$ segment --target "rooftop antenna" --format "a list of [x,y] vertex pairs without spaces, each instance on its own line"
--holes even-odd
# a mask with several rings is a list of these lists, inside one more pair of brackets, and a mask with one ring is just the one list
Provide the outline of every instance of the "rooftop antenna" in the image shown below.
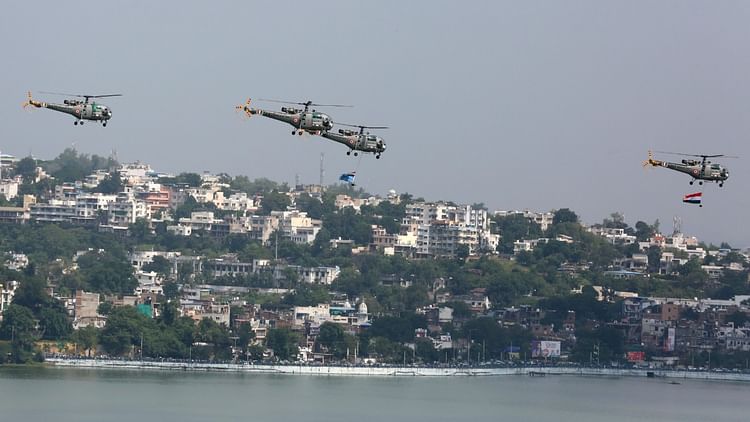
[[673,216],[673,235],[676,235],[682,233],[682,221],[681,217],[677,216]]
[[324,153],[320,153],[320,165],[319,184],[323,188],[324,178]]

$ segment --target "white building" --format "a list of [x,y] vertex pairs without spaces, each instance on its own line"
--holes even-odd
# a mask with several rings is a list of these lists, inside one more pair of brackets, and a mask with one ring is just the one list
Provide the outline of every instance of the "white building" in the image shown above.
[[245,192],[235,193],[231,194],[229,197],[225,198],[223,192],[220,191],[216,193],[214,202],[217,208],[221,210],[240,212],[252,212],[258,210],[258,204],[255,203],[254,198],[250,197]]
[[496,248],[499,241],[499,236],[491,234],[487,211],[482,209],[474,209],[468,205],[459,206],[442,203],[415,203],[407,205],[404,219],[401,226],[401,235],[413,235],[416,239],[416,253],[421,255],[444,256],[455,256],[456,252],[463,246],[469,247],[469,254],[477,254],[481,249],[492,250],[493,244]]
[[27,255],[20,253],[15,253],[11,252],[6,254],[5,259],[6,257],[5,264],[6,268],[16,271],[20,271],[28,266],[29,262]]
[[625,245],[633,244],[637,242],[636,236],[626,234],[624,229],[620,228],[613,228],[597,226],[595,227],[591,227],[587,230],[594,234],[605,238],[610,243],[614,245],[620,244]]
[[298,244],[311,244],[314,240],[322,225],[321,221],[312,219],[304,212],[294,210],[292,211],[272,211],[270,216],[278,218],[278,229],[281,233],[283,237],[289,239]]
[[134,251],[129,253],[129,258],[132,266],[133,266],[135,271],[140,271],[144,265],[153,262],[154,257],[160,256],[171,261],[173,261],[176,257],[180,256],[180,252],[166,251]]
[[177,226],[168,226],[167,230],[171,233],[179,235],[188,236],[192,234],[192,231],[199,230],[207,232],[211,231],[212,227],[217,224],[223,223],[223,220],[214,218],[214,213],[211,211],[196,211],[191,213],[191,217],[187,218],[180,218]]
[[140,219],[149,219],[150,217],[149,208],[145,202],[134,198],[130,195],[124,193],[122,194],[118,194],[116,201],[109,204],[109,224],[116,226],[126,227]]
[[83,183],[83,187],[90,189],[96,188],[97,186],[109,176],[109,172],[102,170],[96,170],[95,172],[85,177]]
[[154,173],[149,165],[136,162],[137,163],[122,164],[118,170],[121,178],[123,180],[124,184],[133,186],[137,185],[141,185],[151,180]]
[[332,320],[330,312],[330,306],[327,304],[319,304],[316,306],[294,306],[293,322],[294,328],[301,328],[307,323],[311,323],[318,326],[326,322],[331,322]]
[[538,212],[527,210],[520,211],[514,210],[512,211],[502,210],[499,211],[495,211],[494,215],[498,217],[505,217],[515,215],[520,215],[534,222],[540,226],[542,231],[545,231],[552,225],[554,217],[554,212]]
[[67,200],[56,200],[54,199],[49,201],[49,203],[42,203],[32,204],[30,208],[30,218],[33,220],[43,222],[70,222],[76,215],[76,206],[75,201]]
[[12,302],[14,296],[17,289],[19,285],[18,281],[12,280],[4,283],[0,283],[0,321],[2,321],[2,316],[5,311]]
[[249,234],[251,238],[259,241],[264,244],[268,242],[271,236],[271,234],[279,228],[279,218],[273,215],[269,216],[253,215],[248,217],[250,229]]
[[0,180],[0,195],[4,196],[6,200],[12,200],[18,196],[18,190],[20,182],[17,177],[13,179],[6,179]]
[[75,203],[75,216],[73,217],[73,221],[82,223],[95,222],[102,212],[107,212],[111,203],[114,203],[117,199],[117,195],[111,194],[92,193],[77,195]]

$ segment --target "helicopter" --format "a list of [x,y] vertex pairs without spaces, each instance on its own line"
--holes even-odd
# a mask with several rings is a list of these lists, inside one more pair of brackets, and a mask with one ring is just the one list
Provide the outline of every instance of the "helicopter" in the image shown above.
[[648,151],[648,156],[647,160],[643,162],[643,166],[663,167],[690,175],[693,179],[688,183],[692,186],[697,179],[700,186],[705,181],[714,182],[718,183],[719,187],[723,187],[724,182],[729,178],[729,170],[721,165],[707,160],[709,158],[725,157],[728,158],[738,158],[734,156],[726,156],[722,154],[713,155],[697,154],[688,154],[660,151],[656,151],[661,153],[698,158],[700,159],[682,159],[680,163],[675,163],[653,159],[652,151]]
[[89,95],[66,94],[47,92],[40,92],[46,94],[59,95],[83,98],[85,100],[69,99],[63,100],[63,104],[50,103],[39,101],[33,99],[30,90],[27,94],[29,98],[23,104],[24,109],[29,106],[33,106],[37,108],[46,108],[71,115],[75,117],[74,125],[83,125],[85,120],[100,121],[105,128],[108,120],[112,118],[112,110],[103,104],[99,104],[94,101],[89,102],[90,99],[121,96],[123,94]]
[[337,133],[326,131],[319,135],[349,147],[348,156],[354,151],[354,157],[358,155],[358,151],[367,152],[375,154],[375,158],[379,159],[381,155],[385,150],[386,146],[383,138],[375,135],[371,135],[369,132],[365,133],[363,129],[386,129],[389,127],[383,126],[374,126],[354,125],[339,123],[336,124],[350,127],[359,128],[359,132],[348,129],[339,129]]
[[289,124],[295,128],[292,132],[292,135],[301,135],[306,132],[315,135],[319,135],[333,128],[333,122],[329,115],[313,110],[308,109],[312,106],[337,107],[352,107],[347,105],[331,104],[317,104],[310,101],[302,102],[291,102],[275,100],[259,99],[258,101],[272,102],[293,105],[299,105],[304,106],[304,110],[294,107],[281,107],[281,112],[260,109],[250,107],[251,99],[248,99],[246,103],[235,107],[236,110],[243,111],[249,118],[253,115],[258,115],[263,116]]

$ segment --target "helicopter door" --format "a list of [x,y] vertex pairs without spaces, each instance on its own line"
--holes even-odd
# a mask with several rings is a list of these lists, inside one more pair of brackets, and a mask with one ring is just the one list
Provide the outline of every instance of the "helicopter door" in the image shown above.
[[306,112],[305,112],[301,120],[301,126],[304,128],[311,128],[313,125],[312,113]]

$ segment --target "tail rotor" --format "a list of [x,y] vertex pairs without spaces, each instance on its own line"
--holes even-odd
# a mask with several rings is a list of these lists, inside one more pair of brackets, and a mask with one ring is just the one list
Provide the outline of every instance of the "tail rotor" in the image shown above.
[[648,169],[649,168],[657,167],[661,165],[661,161],[653,159],[653,154],[651,150],[649,150],[647,160],[643,161],[642,166],[643,164],[643,167]]
[[249,97],[248,100],[243,104],[235,106],[235,109],[237,113],[243,113],[242,117],[244,118],[242,119],[248,119],[253,116],[252,115],[251,108],[250,109],[251,100]]
[[22,103],[22,108],[25,110],[29,111],[33,110],[33,108],[29,109],[28,107],[31,106],[35,107],[39,107],[42,105],[38,102],[34,100],[33,100],[32,96],[31,91],[27,91],[27,100]]

